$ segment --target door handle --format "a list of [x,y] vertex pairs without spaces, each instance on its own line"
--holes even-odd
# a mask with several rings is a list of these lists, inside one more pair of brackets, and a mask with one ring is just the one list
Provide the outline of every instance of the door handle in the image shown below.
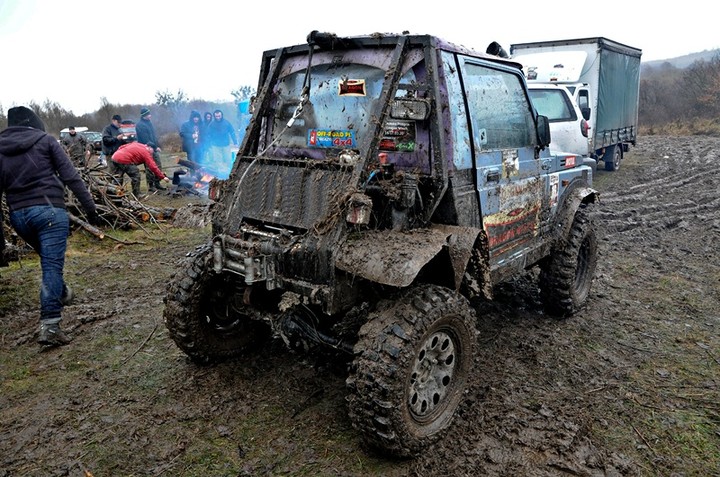
[[489,182],[499,182],[500,178],[500,171],[496,170],[491,170],[486,173],[486,181]]

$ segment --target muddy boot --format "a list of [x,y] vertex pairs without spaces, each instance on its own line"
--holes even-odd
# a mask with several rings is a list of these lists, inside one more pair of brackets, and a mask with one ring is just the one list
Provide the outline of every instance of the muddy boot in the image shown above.
[[63,346],[68,344],[71,342],[71,338],[66,335],[60,328],[58,323],[49,324],[41,323],[39,335],[37,340],[39,344],[47,346]]

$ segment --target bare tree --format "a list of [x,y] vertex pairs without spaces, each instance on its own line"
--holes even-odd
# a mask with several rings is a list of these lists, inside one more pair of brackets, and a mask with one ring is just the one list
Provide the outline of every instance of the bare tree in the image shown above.
[[720,112],[720,54],[707,61],[699,61],[694,63],[687,69],[683,79],[683,87],[680,91],[687,102],[689,116],[707,119],[717,117]]
[[238,104],[242,101],[251,98],[255,93],[255,89],[250,86],[245,85],[231,91],[231,94],[234,98],[236,104]]

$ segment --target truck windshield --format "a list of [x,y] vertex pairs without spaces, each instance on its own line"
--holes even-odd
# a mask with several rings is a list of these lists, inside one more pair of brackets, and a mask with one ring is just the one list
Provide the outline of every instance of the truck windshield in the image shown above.
[[[323,52],[314,54],[310,77],[309,99],[298,115],[297,110],[300,104],[306,76],[307,57],[297,56],[287,59],[272,92],[270,116],[267,121],[268,127],[265,138],[266,144],[273,144],[268,154],[278,157],[307,157],[322,159],[334,156],[342,149],[356,149],[375,132],[377,125],[376,111],[390,62],[392,48]],[[417,80],[414,68],[422,58],[422,51],[417,51],[404,65],[403,83],[413,83]]]
[[573,121],[577,119],[576,115],[569,98],[565,92],[559,89],[532,89],[529,91],[532,102],[539,114],[547,116],[550,122],[569,121]]

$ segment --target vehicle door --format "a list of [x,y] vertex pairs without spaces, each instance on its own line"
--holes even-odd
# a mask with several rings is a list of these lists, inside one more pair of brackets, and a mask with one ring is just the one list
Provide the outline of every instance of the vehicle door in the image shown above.
[[475,178],[482,219],[482,226],[488,236],[491,265],[497,267],[509,260],[522,256],[524,250],[532,245],[538,233],[541,214],[543,184],[540,180],[541,163],[536,154],[537,140],[534,109],[531,105],[520,70],[470,57],[458,56],[458,62],[462,91],[465,102],[471,160],[475,171]]

